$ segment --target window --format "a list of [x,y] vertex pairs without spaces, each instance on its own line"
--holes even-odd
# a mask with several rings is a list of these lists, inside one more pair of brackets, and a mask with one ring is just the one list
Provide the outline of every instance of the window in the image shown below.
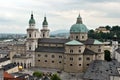
[[76,36],[76,39],[78,39],[78,36]]
[[45,57],[48,57],[46,54]]
[[73,60],[72,56],[71,58],[70,56],[70,60]]
[[54,61],[51,62],[54,63]]
[[59,63],[62,63],[60,60]]
[[98,52],[101,52],[101,49],[98,49]]
[[52,59],[53,58],[56,56],[52,55]]
[[72,66],[72,64],[69,65]]
[[84,39],[84,36],[82,36],[82,39]]
[[39,57],[42,55],[38,54],[38,58]]
[[81,60],[81,57],[79,57],[79,60]]
[[81,64],[78,65],[81,66]]
[[31,33],[29,33],[29,37],[31,37]]
[[44,61],[47,62],[47,60]]
[[89,64],[86,65],[89,66]]
[[29,46],[29,50],[31,50],[31,46]]
[[86,60],[90,60],[89,56],[88,58],[87,56]]
[[62,56],[59,56],[59,58],[62,58]]
[[81,50],[78,51],[81,53]]
[[73,53],[73,50],[71,48],[70,53]]
[[43,32],[43,39],[45,35]]

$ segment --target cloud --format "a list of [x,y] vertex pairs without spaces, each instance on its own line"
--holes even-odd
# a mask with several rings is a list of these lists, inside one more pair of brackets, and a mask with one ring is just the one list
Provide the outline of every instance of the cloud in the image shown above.
[[[118,0],[3,0],[2,2],[1,0],[0,7],[1,12],[0,15],[0,32],[19,32],[26,33],[26,29],[28,26],[28,22],[30,18],[31,11],[33,11],[35,20],[36,20],[36,27],[40,29],[42,28],[42,24],[44,15],[46,14],[49,25],[49,27],[51,30],[52,31],[60,29],[70,29],[71,25],[75,23],[78,15],[80,12],[82,19],[83,17],[83,23],[87,25],[89,29],[90,28],[95,28],[102,25],[120,25],[119,20],[120,22],[120,5],[120,1]],[[6,28],[10,27],[9,28],[9,29]],[[14,31],[13,29],[14,27]]]

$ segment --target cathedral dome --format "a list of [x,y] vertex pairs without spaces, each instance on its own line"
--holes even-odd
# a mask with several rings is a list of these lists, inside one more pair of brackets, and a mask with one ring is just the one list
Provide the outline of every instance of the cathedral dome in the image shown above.
[[70,29],[70,33],[78,33],[82,32],[87,33],[88,31],[87,27],[82,23],[82,17],[81,19],[80,14],[77,19],[77,20],[76,24],[73,24]]
[[75,24],[71,26],[70,31],[72,33],[76,33],[83,32],[87,33],[88,31],[87,27],[83,24]]

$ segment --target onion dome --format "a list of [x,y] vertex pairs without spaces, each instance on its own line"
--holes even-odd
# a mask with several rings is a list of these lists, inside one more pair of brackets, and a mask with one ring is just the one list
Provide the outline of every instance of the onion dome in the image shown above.
[[31,17],[29,21],[29,24],[35,24],[35,20],[34,19],[33,14],[31,14]]
[[46,17],[44,17],[43,25],[48,25],[48,23]]

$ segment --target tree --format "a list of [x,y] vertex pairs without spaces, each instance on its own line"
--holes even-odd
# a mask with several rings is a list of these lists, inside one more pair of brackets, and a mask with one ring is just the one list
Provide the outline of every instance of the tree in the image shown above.
[[57,74],[53,74],[51,77],[51,80],[61,80],[59,76]]
[[33,76],[40,78],[42,77],[42,73],[37,71],[33,73]]
[[104,27],[108,30],[111,30],[111,27],[108,25]]
[[110,51],[109,50],[105,50],[104,52],[105,56],[104,54],[104,59],[107,61],[111,61],[112,59],[111,58]]

